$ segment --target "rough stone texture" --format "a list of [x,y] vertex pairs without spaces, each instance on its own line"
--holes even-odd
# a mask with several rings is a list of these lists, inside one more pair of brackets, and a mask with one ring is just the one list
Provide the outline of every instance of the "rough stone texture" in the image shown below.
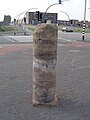
[[55,95],[56,79],[56,70],[57,54],[57,38],[58,30],[56,25],[52,24],[41,24],[39,25],[38,25],[34,33],[33,34],[33,39],[34,43],[33,48],[33,102],[34,106],[36,104],[47,104],[51,103],[50,104],[54,102],[55,104]]

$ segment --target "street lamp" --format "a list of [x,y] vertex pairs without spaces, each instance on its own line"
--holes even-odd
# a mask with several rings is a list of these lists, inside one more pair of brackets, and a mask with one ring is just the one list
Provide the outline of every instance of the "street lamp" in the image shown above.
[[[23,18],[22,18],[20,26],[22,25],[23,19],[25,23],[26,21],[26,17],[25,17],[29,10],[35,9],[39,9],[37,8],[31,8],[29,9],[25,12],[25,13]],[[26,32],[27,26],[24,27],[25,30],[24,35],[26,35]]]
[[70,17],[69,16],[66,12],[60,11],[58,11],[67,15],[65,16],[67,16],[69,21],[69,25],[71,25]]
[[82,39],[83,41],[85,38],[85,31],[86,23],[85,25],[86,17],[86,10],[87,0],[85,0],[85,4],[84,13],[84,17],[83,26]]
[[46,12],[47,14],[48,9],[53,6],[56,5],[57,5],[61,4],[61,0],[59,0],[59,3],[55,3],[50,5],[46,10],[43,15],[42,18],[44,18],[45,14]]
[[45,14],[47,12],[49,8],[55,5],[59,5],[59,3],[55,3],[51,5],[46,9]]
[[66,14],[69,20],[70,20],[70,17],[69,16],[66,12],[60,11],[59,12]]
[[20,16],[25,12],[23,12],[17,15],[17,23],[18,23]]
[[37,8],[32,8],[28,9],[25,13],[20,25],[22,24],[23,20],[25,17],[25,16],[29,10],[35,9],[39,9]]
[[58,3],[51,4],[46,10],[43,15],[43,19],[46,12],[47,14],[48,9],[53,6],[56,5],[62,4],[62,2],[66,1],[70,1],[68,0],[63,0],[65,1],[59,0]]
[[61,3],[65,1],[68,1],[70,0],[64,0],[64,1],[60,0],[57,2],[59,3],[55,3],[51,5],[46,9],[45,14],[47,12],[49,8],[55,5],[63,4]]

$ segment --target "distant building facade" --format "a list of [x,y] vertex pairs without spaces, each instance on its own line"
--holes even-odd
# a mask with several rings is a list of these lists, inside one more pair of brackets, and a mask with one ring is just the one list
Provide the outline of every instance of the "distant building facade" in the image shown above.
[[[72,26],[79,27],[83,27],[83,25],[84,21],[74,20],[76,19],[70,19],[69,21],[63,20],[57,20],[57,24],[59,25]],[[86,26],[87,28],[90,27],[90,22],[89,21],[85,21]]]
[[[46,23],[48,20],[52,22],[50,23],[57,23],[57,13],[46,13],[40,12],[42,16],[41,15],[42,19],[41,17],[41,22],[42,22]],[[26,24],[31,24],[35,25],[39,23],[39,21],[36,15],[36,12],[28,12],[26,15]]]
[[0,21],[0,25],[7,26],[11,23],[11,16],[9,15],[4,15],[4,19],[1,23]]
[[70,26],[70,21],[62,20],[57,20],[57,24],[60,25]]
[[11,16],[10,15],[6,16],[5,14],[4,18],[4,22],[3,20],[4,25],[9,25],[11,22]]
[[69,21],[63,20],[58,20],[57,24],[58,22],[58,25],[60,25],[73,26],[78,26],[79,22],[78,20],[70,19]]
[[[47,23],[47,21],[51,21],[51,23],[54,23],[59,25],[72,26],[79,27],[83,27],[83,21],[80,21],[76,19],[64,20],[57,20],[58,14],[59,13],[48,13],[40,12],[42,16],[41,17],[41,21],[39,21],[37,17],[36,12],[27,12],[26,17],[26,24],[29,25],[29,24],[36,25],[40,22],[45,23]],[[90,27],[90,22],[88,21],[84,22],[86,23],[86,27]]]

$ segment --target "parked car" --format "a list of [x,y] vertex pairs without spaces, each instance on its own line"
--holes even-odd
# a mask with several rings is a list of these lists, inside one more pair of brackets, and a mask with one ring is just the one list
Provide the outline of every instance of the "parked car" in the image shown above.
[[62,32],[73,32],[73,29],[67,27],[63,27],[62,30]]

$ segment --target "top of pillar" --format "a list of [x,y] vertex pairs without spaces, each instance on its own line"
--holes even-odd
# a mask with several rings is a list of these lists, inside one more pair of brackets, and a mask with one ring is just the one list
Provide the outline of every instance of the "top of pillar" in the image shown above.
[[35,32],[41,30],[51,30],[49,29],[57,31],[58,29],[58,28],[56,24],[52,24],[40,23],[42,24],[38,24],[35,30]]

